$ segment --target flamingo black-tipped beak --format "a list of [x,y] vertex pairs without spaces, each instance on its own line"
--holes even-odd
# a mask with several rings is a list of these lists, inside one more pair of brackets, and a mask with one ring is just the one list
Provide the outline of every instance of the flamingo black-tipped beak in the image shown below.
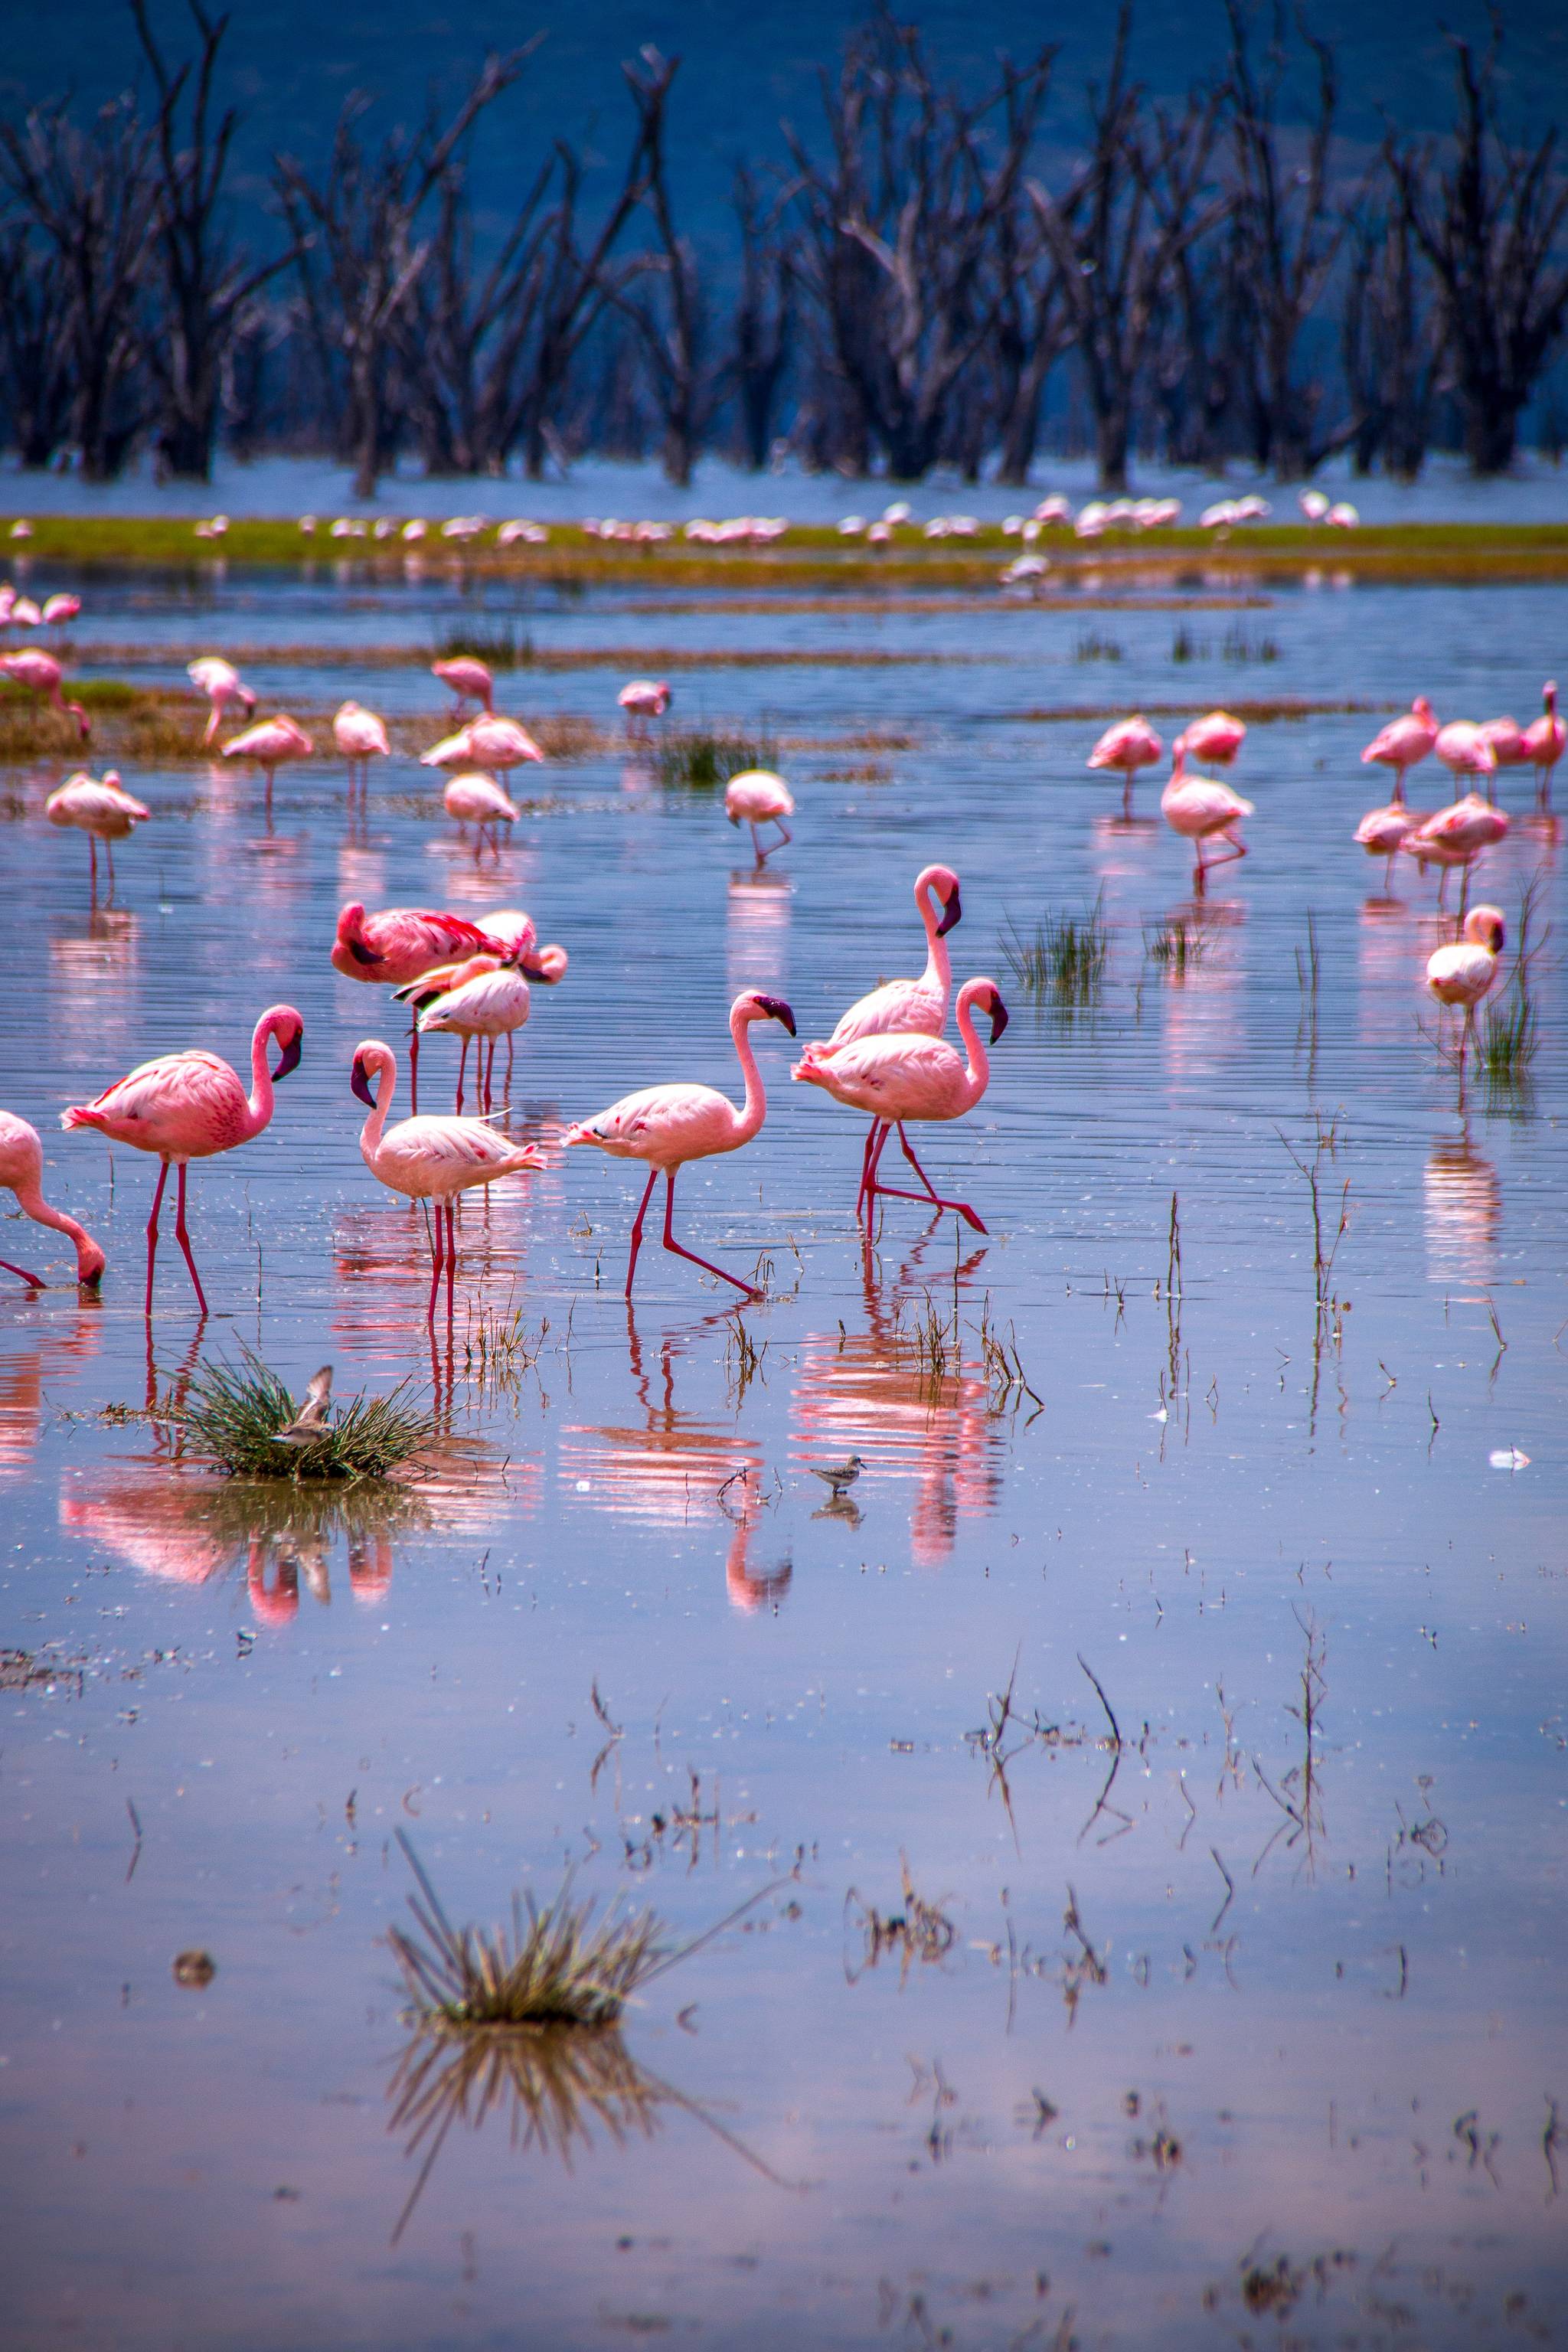
[[369,1084],[363,1058],[356,1055],[353,1066],[351,1082],[353,1092],[372,1109],[375,1107],[375,1097]]
[[299,1066],[302,1054],[302,1026],[289,1043],[283,1046],[278,1065],[273,1074],[274,1085],[289,1075]]
[[791,1006],[784,1000],[759,994],[757,998],[758,1003],[768,1016],[778,1021],[793,1037],[797,1034],[795,1022]]
[[385,960],[383,955],[367,948],[360,940],[350,939],[346,943],[352,955],[361,964],[369,967],[375,965]]
[[1009,1024],[1010,1015],[998,992],[993,990],[990,1002],[991,1024],[991,1043],[995,1044]]
[[962,919],[962,910],[959,887],[955,884],[946,902],[943,915],[937,927],[936,937],[945,937]]

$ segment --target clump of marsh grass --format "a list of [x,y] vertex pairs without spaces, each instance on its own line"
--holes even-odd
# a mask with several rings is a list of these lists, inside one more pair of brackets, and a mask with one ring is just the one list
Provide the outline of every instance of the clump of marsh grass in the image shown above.
[[721,788],[731,776],[753,768],[774,769],[778,761],[778,743],[765,733],[756,738],[702,730],[670,730],[661,738],[656,754],[656,765],[660,782],[666,786],[709,790]]
[[855,1914],[865,1942],[865,1954],[858,1968],[845,1969],[852,1984],[866,1969],[875,1969],[885,1954],[898,1954],[900,1983],[906,1979],[911,1964],[940,1964],[953,1947],[957,1931],[946,1913],[947,1895],[931,1903],[919,1895],[913,1884],[906,1853],[900,1853],[902,1906],[885,1916],[873,1905],[868,1906],[854,1886],[846,1895],[846,1916]]
[[535,658],[535,646],[531,634],[520,634],[512,624],[490,629],[471,625],[450,631],[435,642],[431,658],[440,660],[466,657],[482,660],[492,669],[511,669],[531,666]]
[[1102,893],[1085,914],[1048,914],[1036,928],[1032,938],[1023,934],[1009,917],[1000,942],[1001,952],[1016,982],[1028,993],[1048,996],[1060,1006],[1083,1006],[1096,1002],[1105,979],[1110,952],[1110,930],[1103,916]]
[[1526,1094],[1540,1042],[1539,1023],[1532,990],[1532,965],[1548,935],[1534,936],[1543,881],[1538,872],[1527,882],[1521,892],[1516,952],[1509,993],[1501,1003],[1485,1005],[1476,1041],[1477,1056],[1489,1095],[1500,1103]]
[[1079,635],[1075,644],[1074,656],[1075,662],[1083,663],[1098,661],[1119,662],[1124,658],[1124,649],[1119,642],[1102,635],[1096,629]]
[[296,1480],[384,1478],[426,1448],[439,1433],[437,1419],[414,1406],[407,1380],[378,1399],[358,1394],[331,1421],[322,1423],[321,1437],[307,1444],[280,1444],[278,1433],[295,1420],[296,1402],[279,1377],[242,1342],[242,1365],[203,1360],[177,1405],[170,1406],[165,1417],[183,1433],[185,1451],[238,1477]]
[[1209,942],[1207,934],[1201,926],[1177,917],[1152,934],[1145,933],[1145,954],[1173,978],[1184,978],[1189,969],[1204,961]]

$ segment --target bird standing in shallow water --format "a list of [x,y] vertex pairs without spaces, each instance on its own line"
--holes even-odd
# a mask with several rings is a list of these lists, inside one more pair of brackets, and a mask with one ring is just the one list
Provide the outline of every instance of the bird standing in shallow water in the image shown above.
[[1405,772],[1430,754],[1440,730],[1430,701],[1424,696],[1416,697],[1410,710],[1386,724],[1362,751],[1362,763],[1379,763],[1392,767],[1396,774],[1393,800],[1396,803],[1404,802]]
[[1157,762],[1163,753],[1161,738],[1140,713],[1113,724],[1101,735],[1091,751],[1087,764],[1091,770],[1119,772],[1123,775],[1122,819],[1129,822],[1132,816],[1131,792],[1138,768]]
[[198,657],[187,666],[187,675],[209,700],[211,707],[203,745],[210,744],[227,714],[230,704],[239,704],[247,717],[254,711],[258,696],[243,683],[236,667],[219,656]]
[[81,703],[67,700],[62,693],[63,666],[55,656],[39,648],[30,647],[0,656],[0,671],[29,693],[43,698],[55,710],[76,719],[81,741],[86,742],[91,731],[87,713]]
[[[1234,830],[1240,819],[1254,813],[1253,804],[1219,780],[1188,775],[1185,772],[1185,736],[1178,736],[1173,748],[1173,772],[1161,795],[1161,810],[1165,821],[1179,835],[1194,841],[1196,859],[1194,879],[1194,896],[1203,894],[1210,866],[1244,857],[1247,852]],[[1226,853],[1205,859],[1204,842],[1219,837],[1229,845]]]
[[813,1473],[827,1485],[835,1500],[840,1499],[858,1478],[864,1466],[863,1457],[852,1454],[843,1463],[833,1465],[810,1465]]
[[90,866],[89,891],[96,897],[97,871],[97,844],[100,839],[105,846],[110,895],[114,885],[112,841],[128,837],[137,824],[150,819],[152,812],[122,789],[118,771],[109,770],[100,781],[79,772],[50,794],[46,803],[46,814],[52,824],[64,828],[73,827],[87,832],[89,843]]
[[[67,1234],[76,1246],[79,1283],[97,1286],[107,1263],[101,1247],[74,1218],[46,1202],[42,1190],[43,1155],[41,1139],[28,1121],[14,1114],[0,1111],[0,1185],[12,1191],[23,1213],[38,1223]],[[43,1278],[0,1258],[0,1266],[35,1288],[47,1287]]]
[[[725,811],[732,824],[748,824],[751,829],[757,866],[763,866],[773,851],[794,838],[783,820],[795,813],[794,798],[783,779],[770,771],[753,770],[743,772],[731,778],[725,788]],[[775,824],[781,837],[768,851],[763,848],[758,826],[768,823]]]
[[1436,950],[1427,961],[1425,983],[1429,993],[1443,1006],[1463,1010],[1464,1021],[1458,1050],[1458,1070],[1462,1088],[1466,1056],[1473,1031],[1476,1009],[1498,980],[1500,953],[1506,942],[1506,925],[1500,910],[1490,905],[1478,905],[1466,917],[1460,940]]
[[390,757],[391,747],[386,727],[380,716],[352,698],[343,702],[333,718],[334,744],[347,762],[351,799],[357,783],[362,793],[367,785],[371,761],[375,756]]

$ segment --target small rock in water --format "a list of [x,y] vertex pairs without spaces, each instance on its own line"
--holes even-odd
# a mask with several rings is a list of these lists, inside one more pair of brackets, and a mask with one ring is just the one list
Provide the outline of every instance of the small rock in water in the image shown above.
[[1495,1469],[1516,1471],[1529,1465],[1531,1458],[1518,1448],[1510,1447],[1492,1451],[1489,1456],[1489,1465]]
[[172,1966],[175,1982],[183,1987],[199,1989],[204,1988],[212,1981],[216,1973],[216,1963],[209,1952],[198,1948],[192,1948],[178,1953]]

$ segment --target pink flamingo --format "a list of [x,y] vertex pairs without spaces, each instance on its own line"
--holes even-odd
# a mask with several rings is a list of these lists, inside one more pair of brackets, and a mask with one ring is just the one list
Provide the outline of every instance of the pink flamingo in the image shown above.
[[540,947],[534,919],[521,909],[492,909],[478,918],[479,929],[500,944],[508,961],[516,961],[529,981],[553,986],[563,977],[570,962],[566,949],[555,944]]
[[347,763],[351,797],[357,776],[362,791],[367,785],[371,761],[376,756],[390,757],[391,747],[385,724],[381,717],[351,698],[343,702],[333,718],[334,744]]
[[[0,1185],[13,1191],[22,1213],[35,1222],[68,1235],[76,1248],[79,1283],[97,1287],[107,1262],[102,1248],[74,1218],[47,1203],[42,1192],[43,1152],[41,1139],[30,1123],[16,1115],[0,1110]],[[36,1289],[46,1287],[44,1278],[0,1259],[0,1266]]]
[[[414,1115],[387,1130],[385,1123],[395,1088],[398,1065],[391,1048],[380,1040],[366,1040],[356,1048],[352,1067],[352,1089],[370,1108],[360,1137],[363,1162],[383,1184],[410,1199],[435,1202],[431,1231],[433,1270],[426,1320],[432,1320],[442,1271],[447,1272],[447,1312],[450,1318],[457,1257],[453,1201],[458,1192],[515,1173],[538,1170],[546,1163],[537,1147],[515,1144],[481,1120]],[[369,1081],[373,1075],[380,1081],[373,1094]]]
[[734,999],[729,1024],[745,1081],[744,1102],[739,1110],[725,1096],[705,1086],[682,1082],[653,1087],[625,1096],[595,1118],[569,1128],[563,1139],[565,1145],[594,1145],[617,1159],[637,1159],[649,1164],[650,1171],[632,1229],[626,1292],[629,1299],[642,1238],[644,1219],[657,1178],[662,1171],[667,1185],[663,1245],[756,1299],[763,1294],[756,1287],[685,1248],[673,1238],[672,1223],[674,1181],[687,1161],[731,1151],[749,1142],[763,1127],[766,1109],[765,1094],[749,1037],[750,1024],[761,1019],[777,1020],[793,1037],[796,1031],[792,1009],[782,999],[747,990]]
[[1409,711],[1385,725],[1362,751],[1363,764],[1378,763],[1392,767],[1395,772],[1394,803],[1404,802],[1406,772],[1429,755],[1440,732],[1433,708],[1426,696],[1416,697]]
[[1568,724],[1557,713],[1557,686],[1550,680],[1542,689],[1543,713],[1524,731],[1524,741],[1536,772],[1538,803],[1542,808],[1549,803],[1552,772],[1568,748]]
[[1457,866],[1465,869],[1464,893],[1468,893],[1469,867],[1483,850],[1504,839],[1510,824],[1507,814],[1473,792],[1430,816],[1406,835],[1400,845],[1403,851],[1415,856],[1424,868],[1429,862],[1440,867],[1439,907],[1445,903],[1448,868]]
[[[350,902],[341,909],[330,961],[342,977],[398,989],[426,972],[435,965],[483,952],[507,961],[506,946],[464,918],[437,910],[393,908],[370,915],[361,902]],[[413,1111],[417,1115],[417,1027],[410,1026],[410,1079]]]
[[279,765],[313,754],[313,740],[285,713],[269,719],[257,723],[223,745],[222,755],[225,759],[250,759],[261,766],[266,778],[265,806],[270,816],[274,777]]
[[500,857],[498,826],[515,824],[521,813],[501,786],[492,777],[472,772],[453,777],[446,785],[443,797],[447,812],[461,827],[471,823],[477,827],[476,860],[482,855],[488,832],[495,855]]
[[[990,1065],[974,1026],[974,1008],[989,1013],[993,1045],[1006,1028],[1009,1016],[994,981],[975,977],[959,991],[956,1019],[968,1058],[964,1061],[943,1039],[913,1033],[868,1035],[824,1058],[810,1045],[792,1071],[792,1079],[819,1086],[837,1100],[872,1116],[874,1143],[866,1155],[855,1212],[870,1209],[878,1192],[955,1211],[978,1233],[987,1229],[970,1204],[937,1196],[907,1137],[906,1121],[949,1120],[963,1116],[983,1097],[988,1084]],[[876,1171],[892,1127],[898,1127],[901,1150],[925,1189],[922,1194],[879,1184]]]
[[[1241,858],[1247,853],[1234,829],[1241,818],[1254,813],[1253,805],[1220,781],[1185,774],[1185,737],[1179,735],[1173,747],[1173,771],[1161,796],[1161,813],[1173,831],[1197,844],[1194,883],[1194,894],[1202,895],[1210,866]],[[1203,843],[1216,836],[1230,844],[1226,854],[1205,859]]]
[[542,761],[545,755],[529,733],[517,721],[503,716],[486,715],[473,720],[422,755],[421,764],[430,767],[471,767],[505,772],[521,764]]
[[[758,769],[742,772],[730,779],[725,791],[725,811],[730,822],[737,826],[743,821],[750,825],[757,866],[763,866],[773,850],[790,842],[794,838],[783,820],[795,813],[795,801],[784,781],[773,772]],[[775,824],[781,837],[769,850],[763,849],[758,826],[767,822]]]
[[646,732],[648,721],[664,718],[672,698],[672,691],[668,682],[661,680],[636,679],[627,683],[617,695],[618,705],[626,714],[628,732],[636,731],[638,725]]
[[210,744],[227,715],[231,705],[238,705],[247,718],[255,709],[258,696],[243,683],[237,669],[222,656],[211,656],[197,658],[187,666],[187,676],[208,698],[211,706],[203,744]]
[[1112,724],[1100,737],[1091,751],[1087,763],[1090,770],[1121,772],[1124,782],[1122,814],[1124,820],[1131,820],[1132,814],[1131,791],[1138,769],[1160,761],[1163,749],[1162,740],[1140,713]]
[[1245,722],[1221,709],[1189,722],[1184,731],[1189,754],[1195,760],[1223,766],[1231,765],[1239,751],[1247,731]]
[[[293,1006],[277,1003],[262,1014],[254,1030],[251,1053],[252,1089],[247,1097],[240,1077],[225,1061],[199,1048],[165,1055],[141,1065],[89,1104],[70,1107],[60,1116],[63,1129],[93,1128],[110,1139],[155,1154],[163,1162],[147,1227],[148,1250],[145,1313],[151,1315],[159,1210],[171,1164],[179,1170],[175,1232],[204,1316],[208,1310],[186,1229],[186,1172],[189,1160],[212,1156],[255,1139],[272,1119],[275,1084],[299,1066],[304,1023]],[[269,1070],[266,1047],[276,1037],[281,1050],[276,1071]]]
[[81,742],[88,741],[91,727],[85,709],[78,702],[66,700],[61,688],[65,672],[58,657],[39,648],[30,647],[0,656],[0,671],[33,696],[43,698],[55,710],[76,719]]
[[1497,765],[1494,751],[1482,728],[1468,720],[1451,721],[1440,729],[1433,746],[1436,758],[1448,768],[1455,780],[1455,796],[1458,797],[1458,779],[1466,774],[1487,777],[1489,798],[1495,788],[1491,782]]
[[1394,862],[1406,835],[1425,821],[1424,815],[1399,801],[1369,812],[1358,824],[1353,838],[1371,856],[1386,859],[1385,889],[1392,889]]
[[11,625],[21,627],[35,628],[42,625],[42,610],[34,599],[21,594],[15,594],[9,610],[8,618]]
[[122,789],[118,772],[110,769],[100,782],[80,772],[57,789],[46,801],[46,814],[52,825],[84,830],[89,835],[90,862],[90,891],[96,896],[98,840],[105,845],[110,893],[113,888],[112,841],[128,837],[136,824],[150,819],[152,812]]
[[1431,995],[1445,1007],[1464,1009],[1464,1023],[1458,1052],[1459,1073],[1462,1085],[1466,1055],[1474,1027],[1476,1008],[1498,980],[1500,956],[1506,940],[1506,927],[1501,912],[1491,905],[1478,905],[1466,916],[1460,940],[1436,950],[1427,960],[1425,985]]
[[441,1030],[460,1035],[462,1042],[455,1108],[462,1114],[464,1080],[470,1041],[481,1040],[476,1061],[477,1092],[481,1111],[489,1111],[496,1041],[504,1034],[509,1046],[507,1083],[510,1089],[515,1034],[530,1019],[531,995],[528,981],[515,964],[503,964],[493,955],[479,955],[458,964],[439,967],[394,993],[415,1007],[420,1034]]
[[50,595],[45,601],[41,610],[41,620],[44,625],[64,625],[79,615],[82,609],[82,599],[74,593],[60,592]]
[[453,692],[455,698],[454,717],[460,717],[465,700],[478,701],[486,712],[493,712],[493,676],[484,661],[471,656],[455,656],[431,664],[433,674]]
[[1495,768],[1499,770],[1530,764],[1531,756],[1524,733],[1510,715],[1481,722],[1479,732],[1491,748]]

